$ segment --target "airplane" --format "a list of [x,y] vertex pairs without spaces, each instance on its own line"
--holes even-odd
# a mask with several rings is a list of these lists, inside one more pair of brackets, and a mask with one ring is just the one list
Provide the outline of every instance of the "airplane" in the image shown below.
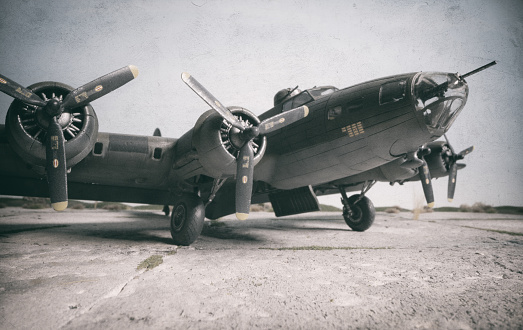
[[[371,227],[375,217],[375,208],[366,194],[376,182],[402,183],[410,181],[421,181],[428,206],[434,205],[431,177],[449,176],[448,199],[453,200],[456,183],[457,171],[466,165],[457,163],[472,151],[472,146],[457,154],[448,141],[435,141],[447,132],[465,105],[469,92],[466,78],[495,64],[494,61],[466,74],[435,72],[418,72],[396,75],[369,81],[342,89],[329,85],[300,90],[298,86],[280,90],[274,97],[274,107],[259,116],[240,106],[225,106],[188,73],[183,73],[181,79],[212,108],[203,113],[190,130],[177,139],[162,136],[158,129],[153,136],[144,136],[98,132],[98,121],[91,102],[138,77],[138,69],[131,64],[76,88],[57,82],[41,82],[25,87],[0,74],[0,91],[15,98],[8,109],[5,125],[0,125],[0,195],[50,197],[52,207],[59,212],[67,207],[69,198],[85,200],[157,204],[172,207],[170,227],[174,245],[190,245],[197,239],[203,228],[205,218],[214,219],[233,213],[242,221],[248,217],[250,204],[270,202],[277,217],[320,210],[317,196],[341,193],[344,220],[353,231],[364,231]],[[346,196],[349,191],[361,191],[350,197]],[[170,210],[164,207],[167,216]]]

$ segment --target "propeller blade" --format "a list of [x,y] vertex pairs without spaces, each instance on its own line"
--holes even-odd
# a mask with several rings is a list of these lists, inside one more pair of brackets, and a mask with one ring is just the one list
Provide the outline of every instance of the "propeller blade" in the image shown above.
[[423,189],[427,203],[427,205],[431,208],[433,208],[435,204],[434,201],[434,197],[429,168],[425,160],[423,158],[423,164],[419,169],[419,174],[420,180],[422,183]]
[[46,148],[46,164],[47,176],[52,207],[57,211],[61,211],[67,208],[68,203],[67,184],[66,161],[65,148],[65,141],[61,126],[59,125],[56,117],[52,117],[48,127]]
[[161,137],[161,132],[159,128],[156,128],[153,134],[153,136],[156,136]]
[[458,154],[459,158],[462,159],[467,155],[471,153],[474,149],[474,146],[472,146],[462,151]]
[[254,153],[250,142],[246,142],[240,150],[237,162],[236,197],[236,217],[240,220],[245,220],[248,218],[249,214],[252,192],[253,183]]
[[451,151],[451,155],[449,158],[449,176],[447,197],[449,202],[452,202],[454,197],[456,185],[457,173],[458,170],[465,167],[465,164],[457,164],[456,161],[462,159],[474,150],[474,145],[462,151],[458,154],[456,154],[449,141],[445,133],[444,136],[447,144]]
[[295,108],[264,120],[260,123],[259,128],[259,133],[263,135],[284,127],[293,123],[308,116],[309,112],[309,108],[306,106],[300,106],[302,107]]
[[0,91],[6,94],[11,96],[16,99],[28,104],[42,107],[46,105],[46,102],[44,101],[30,90],[24,87],[4,76],[0,74]]
[[450,169],[448,185],[448,201],[451,202],[453,201],[454,193],[455,193],[457,174],[458,168],[458,164],[454,162],[451,167]]
[[94,80],[74,90],[67,95],[64,100],[62,106],[63,109],[70,109],[83,106],[115,90],[132,80],[138,76],[138,71],[137,67],[133,65],[129,65]]
[[225,107],[208,91],[194,78],[188,73],[184,72],[181,77],[184,82],[201,98],[210,106],[216,111],[228,122],[233,126],[243,131],[245,128],[237,118]]

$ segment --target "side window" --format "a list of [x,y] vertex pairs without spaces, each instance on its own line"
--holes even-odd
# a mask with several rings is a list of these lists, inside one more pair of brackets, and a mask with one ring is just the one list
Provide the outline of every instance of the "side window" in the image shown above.
[[341,106],[337,106],[328,110],[328,120],[334,120],[342,114],[342,108]]
[[404,80],[402,81],[396,81],[383,84],[380,89],[379,97],[379,101],[380,105],[396,102],[400,101],[400,100],[404,99],[406,92],[406,81]]

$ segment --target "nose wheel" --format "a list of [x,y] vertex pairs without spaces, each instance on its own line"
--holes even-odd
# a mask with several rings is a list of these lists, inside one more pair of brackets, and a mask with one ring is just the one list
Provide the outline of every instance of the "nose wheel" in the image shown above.
[[355,195],[348,197],[344,188],[340,186],[339,189],[342,196],[343,212],[343,216],[346,223],[352,230],[361,232],[370,228],[374,222],[375,216],[375,208],[371,200],[364,195],[364,193]]

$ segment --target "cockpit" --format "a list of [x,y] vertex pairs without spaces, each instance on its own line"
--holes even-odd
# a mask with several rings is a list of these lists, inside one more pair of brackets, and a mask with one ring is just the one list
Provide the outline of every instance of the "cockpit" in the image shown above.
[[413,90],[413,94],[416,110],[422,112],[425,123],[431,133],[437,133],[446,132],[466,103],[468,95],[468,87],[466,82],[456,74],[446,73],[426,72],[428,73],[419,73],[414,79]]
[[319,87],[315,87],[302,91],[296,88],[292,89],[288,88],[280,91],[276,94],[274,101],[275,101],[275,105],[283,103],[282,111],[286,111],[303,105],[315,100],[325,97],[333,93],[339,89],[332,86],[321,86]]

